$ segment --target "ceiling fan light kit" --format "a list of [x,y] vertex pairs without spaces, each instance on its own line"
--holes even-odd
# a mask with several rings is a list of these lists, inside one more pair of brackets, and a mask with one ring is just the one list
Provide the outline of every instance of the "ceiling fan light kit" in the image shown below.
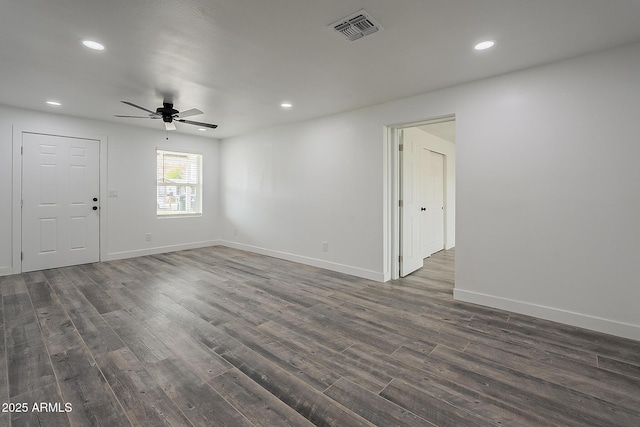
[[166,130],[177,130],[174,121],[182,123],[208,128],[214,129],[218,127],[217,125],[208,123],[186,120],[183,118],[203,114],[203,112],[198,109],[193,108],[182,112],[174,108],[172,103],[164,102],[162,107],[158,107],[155,111],[140,106],[128,101],[120,101],[123,103],[146,112],[150,114],[146,116],[114,115],[115,117],[128,118],[138,118],[161,119],[163,120]]

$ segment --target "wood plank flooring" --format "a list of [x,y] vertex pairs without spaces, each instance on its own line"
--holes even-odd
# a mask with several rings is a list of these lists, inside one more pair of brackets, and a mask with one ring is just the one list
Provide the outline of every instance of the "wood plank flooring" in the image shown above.
[[426,260],[424,268],[406,278],[383,284],[221,246],[110,262],[55,269],[0,278],[0,404],[0,426],[338,426],[640,426],[640,342],[620,338],[452,300],[455,251],[443,251]]

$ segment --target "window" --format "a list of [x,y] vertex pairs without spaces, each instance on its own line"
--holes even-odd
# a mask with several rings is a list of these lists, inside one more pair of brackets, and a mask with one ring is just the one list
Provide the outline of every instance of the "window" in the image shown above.
[[157,150],[157,216],[200,215],[202,211],[202,155],[196,154]]

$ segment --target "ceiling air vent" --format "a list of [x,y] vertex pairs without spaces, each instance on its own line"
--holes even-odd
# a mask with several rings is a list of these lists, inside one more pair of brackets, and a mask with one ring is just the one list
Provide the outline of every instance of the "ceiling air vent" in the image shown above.
[[341,34],[350,41],[354,41],[366,36],[375,33],[383,28],[364,10],[359,11],[334,23],[328,27]]

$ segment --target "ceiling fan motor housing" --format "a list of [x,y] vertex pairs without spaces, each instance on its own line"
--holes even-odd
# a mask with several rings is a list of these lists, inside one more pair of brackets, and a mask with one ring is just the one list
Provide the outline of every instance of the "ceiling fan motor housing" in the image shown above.
[[173,119],[173,116],[179,113],[179,111],[173,108],[173,104],[171,103],[163,103],[163,107],[158,107],[156,111],[158,114],[162,115],[163,121],[167,123],[171,123]]

